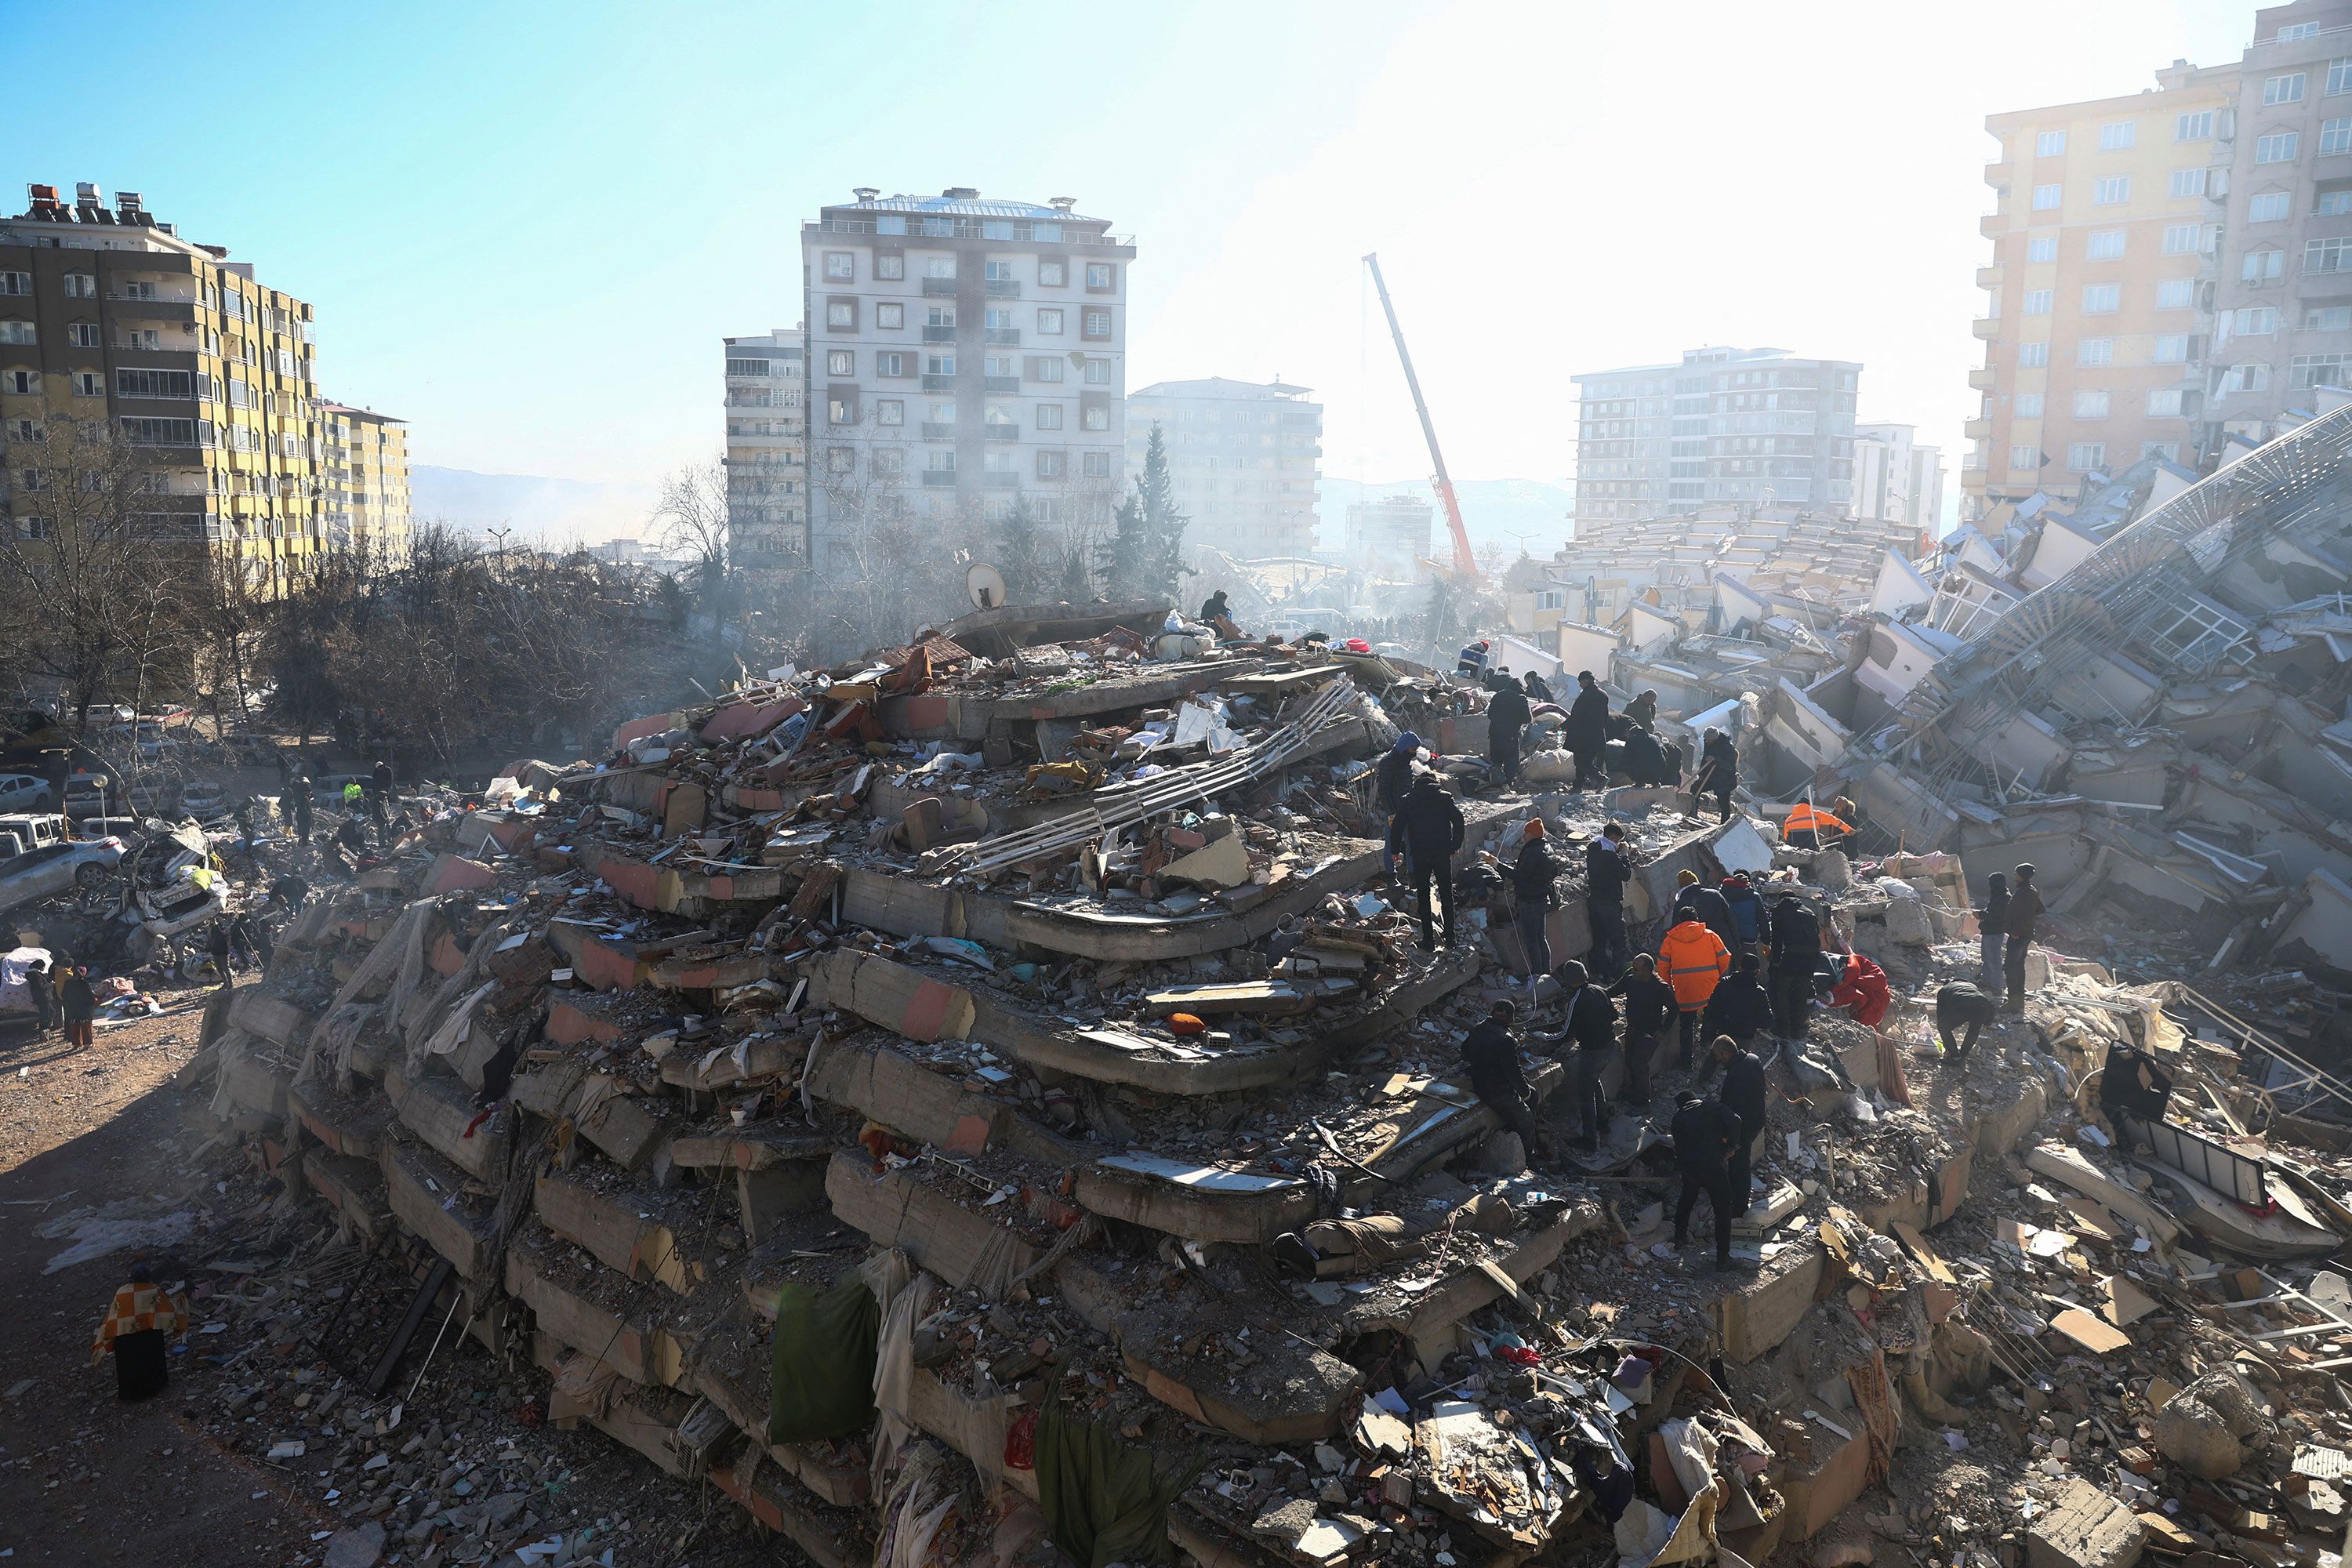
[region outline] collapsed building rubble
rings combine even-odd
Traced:
[[[549,1420],[593,1426],[668,1475],[707,1481],[817,1563],[1504,1563],[1601,1549],[1641,1564],[1852,1550],[1855,1528],[1908,1545],[2119,1563],[2150,1539],[2149,1507],[2190,1546],[2265,1540],[2232,1497],[2170,1486],[2260,1474],[2324,1514],[2327,1477],[2275,1464],[2281,1433],[2340,1464],[2352,1424],[2293,1403],[2352,1340],[2340,1277],[2310,1271],[2310,1237],[2285,1230],[2251,1288],[2234,1210],[2274,1191],[2332,1243],[2352,1232],[2331,1077],[2200,992],[2122,990],[2095,964],[2040,954],[2028,1014],[1965,1064],[1942,1061],[1925,1009],[1936,981],[1973,964],[1961,850],[1874,859],[1780,846],[1769,816],[1702,823],[1671,789],[1524,794],[1486,787],[1478,695],[1379,657],[1169,632],[1157,605],[992,611],[832,671],[780,670],[713,700],[621,725],[603,763],[515,763],[478,809],[450,809],[286,931],[266,975],[215,1008],[191,1069],[212,1126],[336,1222],[415,1305],[379,1352],[383,1377],[438,1322],[542,1392]],[[1572,841],[1619,822],[1641,859],[1628,907],[1651,946],[1682,871],[1778,873],[1893,976],[1905,1000],[1878,1030],[1831,1012],[1781,1049],[1736,1275],[1688,1267],[1666,1237],[1674,1180],[1663,1115],[1623,1106],[1598,1152],[1538,1171],[1461,1070],[1463,1030],[1527,972],[1496,860],[1532,818]],[[1467,784],[1460,940],[1423,949],[1385,881],[1370,762],[1410,723]],[[354,1489],[346,1511],[406,1562],[506,1562],[505,1541],[425,1488]],[[2097,1085],[2118,1045],[2161,1066],[2186,1116],[2155,1171],[2124,1163]],[[2014,1471],[1906,1486],[1924,1450],[2014,1454]],[[2171,1399],[2114,1373],[2163,1330]],[[1552,915],[1555,961],[1591,948],[1580,899]],[[2289,1109],[2258,1072],[2298,1060],[2309,1092]],[[2256,1319],[2304,1325],[2282,1341],[2242,1341]]]

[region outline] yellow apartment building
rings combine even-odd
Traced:
[[[323,499],[328,547],[367,553],[384,565],[397,567],[410,560],[413,528],[408,458],[404,421],[368,409],[328,402],[320,404],[320,426],[324,441]]]

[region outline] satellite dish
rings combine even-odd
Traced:
[[[991,564],[974,563],[967,572],[967,590],[969,597],[978,609],[986,610],[1002,606],[1006,601],[1006,586],[1001,573]]]

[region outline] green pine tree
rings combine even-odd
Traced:
[[[1017,496],[1011,510],[999,525],[996,563],[1006,584],[1009,603],[1033,604],[1046,597],[1052,574],[1039,535],[1036,518],[1025,495]]]
[[[1114,530],[1099,547],[1098,568],[1107,592],[1115,597],[1164,597],[1174,603],[1183,576],[1189,574],[1181,559],[1181,544],[1189,518],[1176,504],[1167,458],[1163,429],[1155,422],[1149,439],[1143,470],[1116,512]]]

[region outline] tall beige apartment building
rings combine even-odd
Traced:
[[[739,564],[761,569],[805,569],[809,559],[808,479],[806,463],[806,391],[804,332],[799,329],[773,329],[766,333],[725,338],[725,453],[730,551]]]
[[[2001,152],[1987,170],[1996,208],[1981,224],[1994,254],[1979,274],[1989,305],[1975,329],[1986,350],[1970,384],[1983,393],[1962,475],[1964,516],[1973,520],[2040,489],[2064,500],[2078,495],[2087,475],[2111,473],[2153,453],[2194,467],[2211,460],[2232,434],[2262,441],[2309,417],[2319,388],[2352,385],[2352,0],[2302,0],[2254,12],[2251,41],[2236,61],[2207,68],[2174,61],[2140,94],[1995,115],[1986,121]]]
[[[188,242],[147,212],[139,195],[119,192],[111,206],[94,184],[82,184],[69,202],[54,186],[32,184],[26,212],[0,219],[0,514],[21,538],[47,538],[71,510],[58,498],[105,447],[124,442],[150,459],[152,508],[138,523],[161,547],[196,542],[247,563],[255,588],[272,596],[303,577],[324,542],[320,469],[323,458],[310,304],[263,284],[223,247]]]
[[[322,402],[320,425],[324,445],[323,499],[329,547],[365,553],[392,567],[404,564],[410,560],[413,529],[405,422],[373,410]]]

